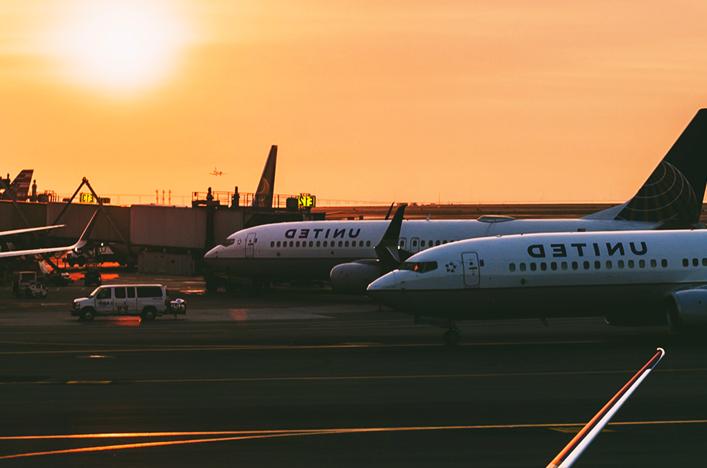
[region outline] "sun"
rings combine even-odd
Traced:
[[[75,0],[66,10],[60,25],[51,35],[51,52],[59,63],[62,71],[71,81],[84,85],[115,91],[133,91],[152,86],[161,81],[174,68],[188,36],[188,31],[174,7],[175,2],[152,0]]]

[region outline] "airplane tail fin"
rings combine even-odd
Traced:
[[[707,109],[700,109],[657,167],[632,199],[627,202],[614,219],[660,223],[662,227],[687,227],[696,225],[699,221],[707,179]]]
[[[4,200],[12,200],[23,201],[27,199],[28,197],[33,174],[33,169],[23,169],[10,184],[0,198]]]
[[[271,208],[273,203],[274,188],[277,157],[277,145],[272,145],[262,173],[260,181],[257,188],[253,202],[253,207],[264,208]]]
[[[399,240],[404,214],[407,204],[403,203],[398,207],[383,236],[375,248],[376,254],[380,262],[387,268],[391,269],[396,267],[410,255],[399,249]]]

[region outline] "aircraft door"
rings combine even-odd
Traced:
[[[246,238],[245,245],[245,256],[247,257],[251,257],[251,259],[254,255],[256,239],[256,234],[254,233],[249,233]]]
[[[480,278],[480,270],[478,258],[478,254],[475,252],[462,253],[462,261],[464,281],[465,287],[473,288],[479,286]]]

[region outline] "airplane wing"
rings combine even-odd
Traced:
[[[31,249],[0,252],[0,259],[26,256],[30,256],[64,252],[81,248],[86,244],[85,237],[87,237],[92,229],[94,222],[98,213],[98,210],[95,211],[76,243],[66,246]]]
[[[9,236],[18,235],[35,232],[40,232],[57,229],[65,227],[65,224],[59,225],[54,225],[26,228],[11,230],[4,231],[0,231],[0,237],[5,236]]]
[[[547,466],[547,468],[566,468],[572,466],[594,439],[602,430],[618,411],[625,402],[640,385],[647,376],[659,363],[666,353],[662,348],[657,348],[656,352],[642,368],[621,388],[557,455]]]

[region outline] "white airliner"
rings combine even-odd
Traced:
[[[413,254],[431,247],[459,240],[504,234],[546,232],[627,230],[694,226],[699,220],[707,175],[707,109],[701,109],[634,197],[625,203],[579,219],[514,220],[508,217],[484,216],[476,220],[403,220],[399,233],[399,246],[402,251]],[[244,229],[229,236],[226,241],[207,252],[204,258],[208,270],[207,283],[217,277],[242,278],[255,282],[305,280],[330,280],[338,291],[362,292],[370,282],[390,269],[378,260],[376,250],[389,223],[383,220],[362,220],[358,221],[319,221],[278,223]]]
[[[610,324],[631,325],[667,323],[676,328],[707,322],[707,230],[669,230],[664,231],[639,231],[529,234],[467,240],[431,249],[412,256],[397,269],[372,282],[367,289],[369,295],[384,304],[414,315],[422,321],[445,323],[449,328],[444,339],[451,345],[459,338],[455,321],[475,319],[538,318],[581,316],[604,316]]]
[[[39,248],[20,250],[0,251],[0,259],[48,254],[61,253],[79,249],[86,244],[85,239],[90,232],[99,210],[96,210],[86,226],[78,240],[73,244],[65,246]],[[52,225],[30,228],[25,228],[6,231],[0,231],[0,237],[19,235],[56,229],[63,227],[65,225]]]

